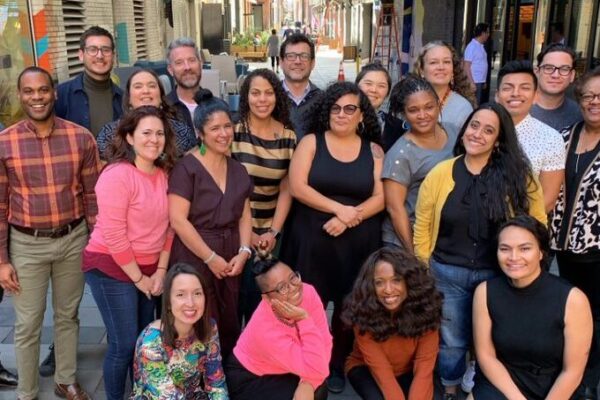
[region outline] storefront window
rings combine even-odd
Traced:
[[[30,24],[26,0],[5,0],[0,3],[0,123],[7,126],[19,120],[20,108],[16,95],[16,83],[18,75],[26,66],[34,65]]]
[[[589,58],[588,49],[590,34],[592,26],[593,6],[593,0],[574,0],[568,39],[568,44],[576,51],[576,69],[578,74],[585,72],[588,56]]]
[[[597,17],[596,19],[597,23],[596,31],[596,35],[594,43],[593,52],[591,63],[591,67],[592,69],[600,65],[600,20],[599,22]]]
[[[547,30],[546,21],[548,20],[549,8],[549,0],[539,0],[537,5],[536,24],[534,40],[533,59],[535,59],[547,42]]]

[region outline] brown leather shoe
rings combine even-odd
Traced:
[[[78,383],[68,385],[60,384],[56,383],[54,391],[56,395],[62,398],[66,398],[68,400],[91,400],[90,396],[80,387]]]

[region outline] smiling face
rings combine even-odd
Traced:
[[[583,117],[586,123],[593,126],[600,126],[600,99],[597,97],[595,97],[589,101],[583,100],[585,99],[580,99],[579,103],[581,107],[582,111]],[[600,95],[600,77],[595,77],[588,80],[582,90],[582,95]]]
[[[109,78],[113,66],[114,56],[114,50],[112,50],[106,54],[100,50],[94,55],[89,55],[89,50],[93,48],[100,49],[112,49],[112,43],[110,38],[106,36],[89,36],[86,40],[84,49],[79,49],[79,59],[83,62],[85,71],[93,78],[97,80],[105,80]]]
[[[161,97],[159,83],[152,74],[145,72],[140,72],[131,78],[129,89],[130,100],[129,102],[132,108],[137,108],[144,105],[151,105],[157,107],[159,107],[161,103]]]
[[[21,78],[19,86],[18,96],[23,110],[30,120],[37,122],[46,122],[53,116],[54,104],[56,100],[56,93],[52,85],[47,76],[43,73],[31,71],[24,74]]]
[[[135,154],[135,161],[136,165],[145,164],[153,164],[163,152],[165,145],[165,135],[164,126],[162,120],[154,116],[147,116],[140,119],[133,133],[126,136],[127,142],[133,147]]]
[[[269,299],[276,299],[282,301],[286,301],[295,306],[299,306],[302,302],[303,296],[303,288],[301,280],[297,279],[297,276],[291,268],[283,263],[280,262],[272,267],[264,276],[262,282],[263,292],[271,292],[267,294],[262,294]],[[283,288],[287,287],[286,293],[282,294],[277,291],[278,288]]]
[[[315,65],[315,59],[302,60],[298,55],[301,54],[308,54],[310,57],[310,46],[306,43],[288,44],[285,49],[285,54],[294,53],[297,55],[294,60],[288,60],[285,56],[279,61],[284,74],[286,81],[298,83],[307,82],[312,71]]]
[[[453,76],[453,63],[451,50],[444,46],[436,46],[427,51],[423,58],[423,77],[435,87],[439,87],[448,86]]]
[[[206,121],[202,128],[201,137],[204,144],[208,150],[218,154],[225,154],[229,152],[230,147],[233,137],[233,124],[227,113],[220,111],[216,111]]]
[[[500,131],[500,122],[498,117],[492,110],[482,109],[473,114],[463,135],[462,140],[465,151],[468,156],[489,158],[497,143]]]
[[[405,280],[400,276],[396,274],[392,265],[385,261],[381,261],[375,266],[373,279],[373,283],[378,301],[388,310],[392,312],[398,311],[403,303],[406,299],[408,294]]]
[[[564,94],[570,85],[574,81],[575,75],[575,70],[571,69],[569,73],[564,76],[560,74],[559,70],[555,69],[551,74],[548,74],[543,71],[543,66],[552,66],[560,68],[572,68],[572,60],[570,54],[560,51],[555,51],[546,54],[541,62],[540,67],[536,68],[536,75],[538,79],[538,87],[539,91],[549,95],[557,95]]]
[[[202,66],[196,50],[192,47],[188,46],[183,46],[172,49],[169,55],[169,63],[167,68],[169,73],[173,76],[178,86],[187,89],[197,89],[200,83],[202,71]]]
[[[414,93],[408,96],[404,108],[403,115],[408,123],[410,124],[412,133],[417,135],[422,134],[430,134],[435,131],[435,128],[438,121],[439,113],[439,103],[432,93],[423,90]]]
[[[175,329],[179,332],[189,332],[190,328],[203,316],[205,308],[205,295],[201,284],[199,280],[196,276],[189,274],[182,273],[173,278],[170,294],[170,300],[171,312],[173,316]]]
[[[330,120],[329,122],[331,131],[341,133],[355,133],[359,124],[363,118],[359,103],[360,103],[359,96],[352,94],[347,94],[340,97],[334,104],[334,108],[340,107],[341,109],[339,113],[334,113],[330,109]],[[356,110],[350,115],[344,111],[344,107],[348,105],[356,106]]]
[[[276,97],[274,89],[268,80],[260,76],[255,76],[252,80],[250,84],[248,96],[248,103],[251,114],[257,118],[261,119],[265,119],[270,117],[274,110],[276,105]]]
[[[533,104],[536,89],[534,78],[528,73],[521,72],[517,73],[511,73],[504,76],[496,94],[496,101],[505,107],[511,116],[515,125],[522,121],[528,114]]]
[[[527,286],[530,283],[541,273],[541,262],[543,258],[543,253],[534,235],[526,229],[516,226],[508,226],[501,231],[499,237],[497,255],[499,264],[503,272],[519,287]]]
[[[375,110],[377,110],[383,103],[388,94],[388,80],[385,72],[379,71],[372,71],[365,74],[358,84],[359,88],[365,93]]]

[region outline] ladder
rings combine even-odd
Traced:
[[[374,44],[371,58],[371,62],[378,61],[393,75],[392,71],[398,70],[397,65],[400,58],[400,47],[397,20],[394,4],[382,4],[377,24]]]

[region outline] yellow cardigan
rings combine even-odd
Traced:
[[[452,178],[452,171],[455,161],[463,156],[461,156],[441,162],[429,172],[420,187],[416,207],[416,219],[413,237],[415,254],[421,259],[427,263],[435,247],[438,235],[442,209],[455,184]],[[547,219],[542,191],[540,183],[535,179],[529,184],[530,205],[529,214],[546,225]]]

